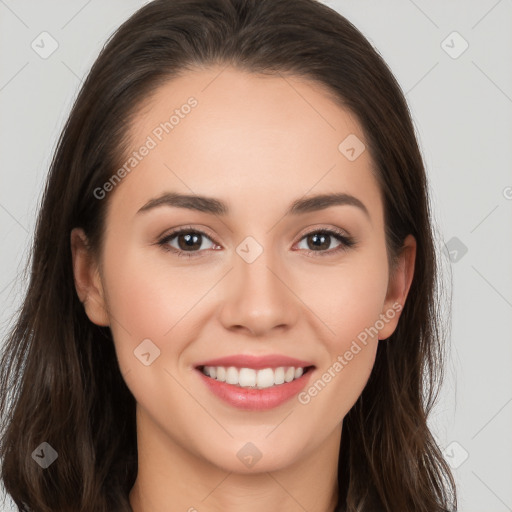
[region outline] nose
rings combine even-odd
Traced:
[[[234,267],[226,278],[223,300],[220,316],[221,322],[227,330],[245,331],[256,337],[271,335],[272,331],[279,329],[280,333],[291,328],[299,318],[300,302],[293,290],[293,285],[290,281],[289,273],[271,257],[270,251],[263,251],[257,259],[250,263],[237,255],[234,258]]]

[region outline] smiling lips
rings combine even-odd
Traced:
[[[237,355],[200,362],[195,366],[202,380],[215,395],[231,405],[241,409],[250,410],[264,410],[279,406],[299,393],[309,379],[311,371],[314,367],[310,362],[279,355],[256,356],[244,355]]]

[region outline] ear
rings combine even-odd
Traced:
[[[79,228],[74,228],[71,232],[70,238],[75,286],[79,299],[84,305],[85,311],[89,319],[96,325],[105,326],[109,326],[109,320],[100,273],[98,267],[97,262],[90,251],[88,241],[83,229]]]
[[[379,340],[384,340],[390,337],[395,330],[399,320],[400,314],[403,309],[412,281],[414,273],[417,243],[415,239],[412,235],[408,235],[405,239],[394,270],[389,279],[388,288],[381,316],[384,321],[384,327],[379,330]]]

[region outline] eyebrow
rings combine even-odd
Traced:
[[[137,215],[143,213],[158,207],[165,206],[181,208],[222,216],[229,215],[229,208],[227,204],[221,200],[204,196],[183,194],[172,192],[166,192],[160,196],[150,200],[137,211]],[[369,211],[361,200],[352,195],[344,193],[331,193],[329,194],[321,194],[304,198],[298,199],[292,202],[285,214],[286,215],[297,215],[322,210],[333,206],[346,205],[357,207],[370,219]]]

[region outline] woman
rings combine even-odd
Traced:
[[[442,373],[442,343],[436,298],[436,266],[425,173],[406,102],[390,70],[362,34],[335,11],[313,0],[156,0],[143,7],[118,29],[98,57],[74,105],[56,150],[37,224],[29,288],[17,322],[6,342],[2,361],[0,407],[5,423],[1,446],[3,483],[20,510],[45,511],[257,511],[440,511],[456,509],[454,480],[426,423]]]

